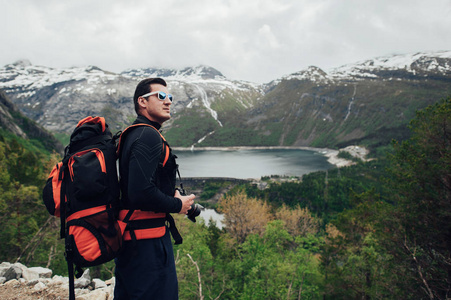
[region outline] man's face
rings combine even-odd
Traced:
[[[172,103],[167,96],[164,100],[160,100],[158,93],[148,96],[146,101],[146,98],[139,99],[141,106],[145,107],[141,109],[144,116],[153,121],[157,122],[161,124],[171,118],[170,111],[170,107]],[[163,92],[167,95],[169,94],[168,88],[160,84],[151,84],[151,92]]]

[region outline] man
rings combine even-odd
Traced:
[[[121,204],[123,208],[120,213],[120,219],[129,220],[129,227],[124,236],[124,248],[116,260],[116,281],[114,299],[178,299],[178,285],[175,267],[170,231],[166,225],[167,220],[173,220],[169,213],[187,214],[194,202],[195,195],[183,196],[175,189],[176,173],[177,168],[175,157],[158,131],[163,123],[171,118],[170,109],[173,97],[168,91],[166,82],[160,78],[147,78],[138,84],[133,98],[137,117],[133,124],[145,124],[153,126],[138,126],[127,129],[121,140],[121,150],[119,158],[119,166],[121,182]]]

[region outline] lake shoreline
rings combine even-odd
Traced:
[[[355,162],[338,157],[339,151],[344,151],[350,153],[354,157],[361,159],[365,161],[367,156],[369,152],[366,148],[358,146],[350,146],[337,150],[326,148],[321,148],[298,146],[299,147],[293,146],[230,146],[228,147],[173,147],[172,149],[176,151],[226,151],[249,150],[304,150],[309,151],[316,152],[328,158],[328,162],[333,165],[337,167],[341,167],[350,166],[356,163]]]
[[[307,147],[301,146],[298,147],[294,146],[229,146],[225,147],[172,147],[173,150],[180,151],[224,151],[247,150],[304,150],[320,152],[321,151],[337,151],[332,149],[324,148]]]

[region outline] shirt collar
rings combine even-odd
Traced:
[[[134,122],[133,121],[133,125],[135,124],[139,124],[143,123],[151,125],[157,129],[158,131],[161,127],[161,125],[159,123],[152,121],[141,115],[138,115],[138,116]]]

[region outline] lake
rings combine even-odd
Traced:
[[[178,156],[177,162],[179,165],[181,175],[183,181],[183,177],[226,177],[244,179],[255,178],[259,179],[263,176],[277,175],[296,176],[301,176],[308,173],[317,171],[330,169],[335,166],[326,161],[328,158],[324,155],[324,151],[317,150],[291,149],[245,149],[223,150],[186,150],[174,149],[174,153]],[[218,228],[223,228],[223,216],[212,209],[205,209],[199,216],[208,225],[210,218],[214,219]]]
[[[214,221],[219,229],[222,229],[224,226],[223,222],[224,218],[225,217],[221,214],[220,214],[213,209],[211,209],[205,208],[197,218],[202,218],[207,226],[209,225],[210,219],[214,220]]]
[[[245,149],[223,150],[182,150],[176,149],[173,151],[178,157],[177,161],[182,177],[226,177],[244,179],[256,178],[259,179],[263,176],[277,175],[286,176],[299,176],[316,171],[329,169],[335,167],[327,161],[327,157],[319,151],[295,149]]]

